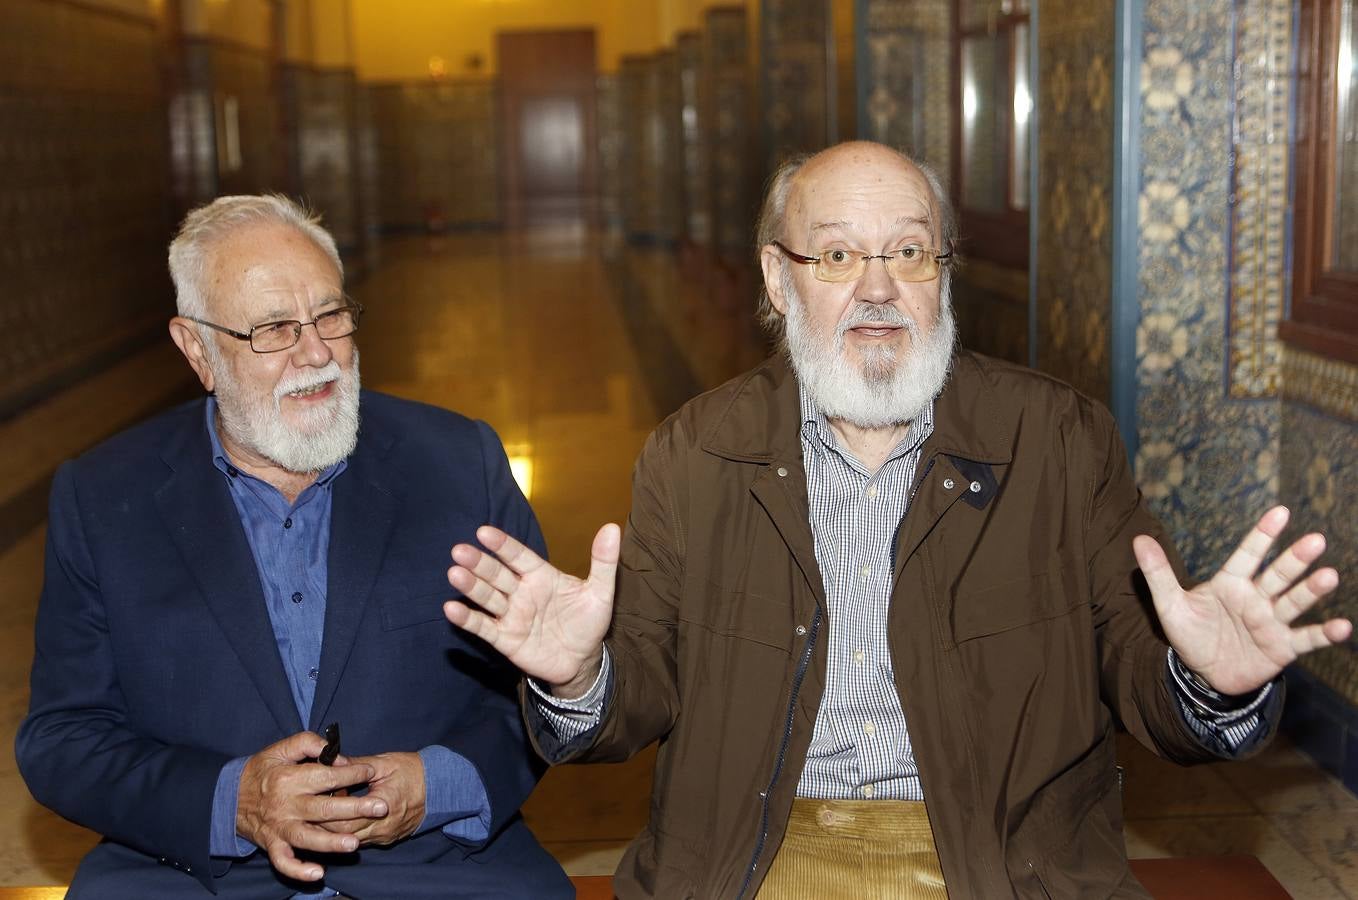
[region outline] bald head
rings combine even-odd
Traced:
[[[813,155],[792,158],[783,163],[770,180],[757,228],[759,250],[778,240],[800,253],[816,253],[818,237],[839,228],[889,227],[918,224],[936,248],[947,252],[956,240],[956,225],[946,192],[938,175],[928,166],[891,147],[863,140],[839,144]],[[759,316],[774,338],[781,338],[784,319],[769,300],[767,290],[761,293]]]

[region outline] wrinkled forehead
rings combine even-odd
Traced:
[[[270,223],[246,225],[222,238],[212,246],[209,258],[209,304],[225,311],[241,312],[282,311],[295,308],[299,300],[307,306],[327,297],[342,295],[343,288],[341,275],[331,259],[311,238],[291,226]]]
[[[885,158],[880,154],[869,156],[841,156],[813,159],[796,175],[790,189],[785,225],[791,238],[801,240],[832,231],[874,239],[888,240],[911,231],[936,242],[939,237],[937,207],[929,183],[916,167],[897,157]]]

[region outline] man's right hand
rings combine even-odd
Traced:
[[[479,608],[458,600],[445,603],[444,612],[451,623],[483,639],[530,677],[546,682],[557,696],[573,698],[583,695],[596,679],[602,662],[603,640],[610,624],[621,539],[619,526],[607,523],[595,536],[591,551],[592,561],[588,579],[582,580],[560,572],[527,547],[498,529],[486,525],[477,530],[477,538],[491,553],[460,543],[451,550],[455,564],[448,572],[449,583]]]
[[[387,814],[386,803],[381,798],[329,796],[330,792],[363,784],[375,776],[371,765],[350,764],[342,757],[329,767],[312,762],[326,745],[325,739],[312,732],[301,732],[265,748],[248,759],[241,774],[236,817],[236,834],[266,851],[273,866],[280,874],[301,881],[320,881],[325,870],[316,862],[299,860],[293,851],[300,849],[324,853],[346,853],[357,849],[359,842],[352,834],[334,834],[316,823],[363,818],[381,818]]]

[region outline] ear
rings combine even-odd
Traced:
[[[767,244],[761,249],[760,262],[766,292],[771,304],[778,313],[785,316],[787,312],[787,302],[783,292],[782,283],[783,267],[787,262],[782,253],[777,247],[771,244]]]
[[[200,335],[193,323],[177,315],[170,320],[169,327],[171,338],[184,356],[207,392],[214,391],[214,379]]]

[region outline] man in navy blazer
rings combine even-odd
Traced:
[[[342,267],[332,239],[306,211],[282,197],[228,197],[190,213],[169,250],[179,309],[170,334],[211,395],[137,426],[59,468],[52,490],[44,587],[37,622],[30,712],[16,738],[20,769],[37,800],[105,837],[76,872],[69,897],[115,898],[344,896],[353,897],[573,897],[569,882],[517,813],[542,772],[524,734],[515,694],[517,673],[487,646],[451,628],[443,618],[449,545],[474,539],[475,526],[488,520],[542,551],[541,530],[511,476],[503,448],[489,426],[431,407],[361,390],[354,335],[362,309],[343,294]],[[341,751],[332,763],[320,731],[338,723]]]

